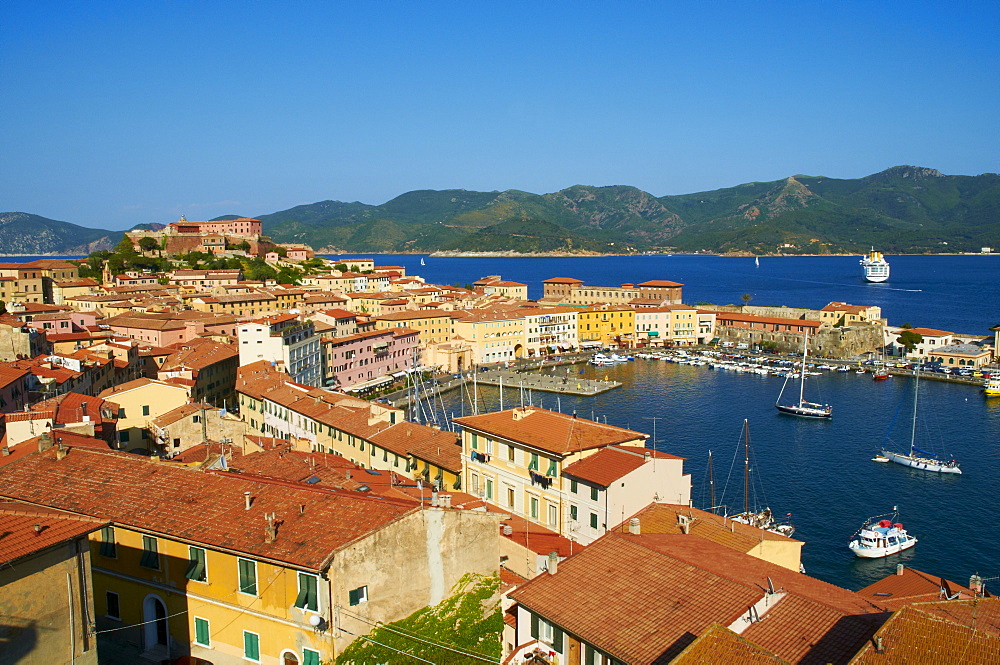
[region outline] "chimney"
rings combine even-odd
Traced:
[[[36,537],[40,535],[42,531],[42,527],[40,523],[35,523],[34,526],[34,533]]]
[[[983,591],[983,581],[982,577],[977,574],[973,574],[970,578],[969,583],[969,589],[973,591],[977,596],[981,595]]]
[[[432,491],[431,501],[430,505],[433,507],[438,507],[439,503],[438,494],[436,491]]]
[[[629,520],[628,530],[630,534],[635,535],[641,535],[640,520],[638,517],[634,517]]]
[[[50,433],[48,431],[44,431],[38,438],[38,452],[43,452],[53,446],[53,440]]]
[[[557,552],[553,551],[548,554],[548,563],[547,568],[550,575],[555,575],[558,571],[558,565],[559,557]]]
[[[65,446],[60,442],[56,448],[56,460],[61,460],[65,458],[69,452],[69,448]]]
[[[265,518],[267,522],[267,526],[265,529],[265,543],[273,543],[277,537],[277,527],[275,521],[275,513],[266,513]]]
[[[352,475],[350,469],[347,469],[345,472],[345,479],[347,480],[351,480]]]
[[[245,502],[245,510],[250,510],[252,502],[251,492],[245,490],[244,494]]]
[[[894,573],[898,576],[902,576],[904,573],[904,566],[902,563],[898,563],[896,567],[896,573]]]
[[[879,635],[874,638],[875,642],[874,647],[875,645],[875,653],[884,653],[884,649],[883,640],[882,636]]]
[[[442,507],[447,508],[451,508],[451,503],[452,495],[448,494],[444,494],[439,496],[439,502]]]

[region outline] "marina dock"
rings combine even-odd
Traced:
[[[620,387],[622,382],[587,379],[578,376],[574,369],[568,374],[555,373],[551,374],[546,374],[535,372],[517,372],[509,370],[495,370],[478,374],[476,380],[479,384],[518,390],[528,390],[582,396],[593,396]]]

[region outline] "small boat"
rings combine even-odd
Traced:
[[[953,459],[946,461],[941,460],[933,453],[915,447],[915,434],[917,414],[919,379],[919,366],[914,371],[914,401],[909,453],[900,453],[889,451],[883,447],[881,454],[892,462],[926,471],[941,473],[961,474],[962,472],[957,461]]]
[[[873,283],[884,282],[889,278],[890,270],[889,264],[885,259],[881,252],[875,251],[872,246],[872,250],[864,257],[860,260],[860,264],[863,268],[865,280]]]
[[[797,403],[791,404],[781,404],[781,399],[788,382],[790,375],[786,375],[785,382],[775,404],[779,412],[806,418],[825,419],[832,417],[832,406],[810,402],[804,399],[804,383],[806,375],[806,360],[809,335],[805,334],[804,341],[801,370],[799,374],[800,384],[799,398]]]
[[[420,264],[421,266],[425,266],[426,264],[424,259],[423,256],[420,260]]]
[[[776,521],[769,507],[750,507],[750,492],[751,482],[750,478],[749,443],[749,429],[748,420],[745,419],[741,439],[744,455],[744,512],[729,516],[731,520],[784,536],[791,537],[795,531],[795,527],[790,524],[781,524]],[[713,504],[714,502],[714,488],[713,490]]]
[[[992,397],[1000,396],[1000,378],[989,378],[984,384],[982,389],[985,396]]]
[[[759,257],[756,257],[755,255],[755,266],[758,267],[759,267]]]
[[[887,516],[879,516],[871,518],[854,534],[855,538],[849,543],[848,548],[857,556],[863,558],[883,558],[910,548],[916,544],[917,539],[909,534],[901,523],[892,521],[899,518],[896,513],[890,513],[891,519],[879,519]]]
[[[888,369],[883,366],[876,368],[873,372],[873,377],[872,377],[874,381],[880,381],[888,379],[890,375]]]

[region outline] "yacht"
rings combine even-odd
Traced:
[[[890,519],[870,518],[856,533],[854,538],[847,547],[857,556],[863,558],[883,558],[910,548],[916,544],[917,539],[909,534],[901,523],[895,523]]]

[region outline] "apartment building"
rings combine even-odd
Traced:
[[[315,327],[311,321],[299,321],[296,316],[289,314],[282,314],[259,318],[239,326],[239,362],[241,366],[262,360],[282,364],[293,381],[312,386],[322,386],[323,374],[321,355],[320,339],[315,333]]]

